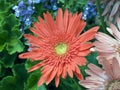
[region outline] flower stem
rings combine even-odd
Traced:
[[[104,17],[103,19],[102,12],[100,2],[102,0],[96,0],[97,9],[100,16],[100,21],[102,26],[102,30],[104,30],[101,32],[107,33],[106,27],[106,23],[104,21]]]

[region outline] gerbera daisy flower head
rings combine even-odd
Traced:
[[[107,28],[107,29],[113,37],[110,36],[104,33],[100,32],[98,32],[95,36],[95,38],[98,40],[94,42],[94,44],[95,48],[94,48],[98,53],[98,58],[102,57],[106,57],[105,58],[110,60],[111,59],[114,57],[115,57],[119,58],[120,56],[120,18],[118,18],[117,21],[117,26],[113,25],[115,24],[110,23],[110,28]],[[117,27],[118,25],[118,29]]]
[[[86,77],[86,80],[82,80],[78,83],[81,85],[85,87],[89,90],[120,90],[120,64],[119,64],[117,59],[115,58],[112,59],[112,64],[111,64],[106,60],[102,60],[102,63],[103,69],[93,64],[89,64],[89,66],[88,64],[89,70],[86,70],[86,73],[90,76]]]
[[[120,17],[120,11],[119,13],[120,9],[120,0],[101,0],[101,3],[105,5],[105,10],[104,10],[102,15],[105,16],[105,21],[109,21],[107,20],[111,21],[114,21],[116,23],[118,17]]]
[[[56,21],[55,22],[49,12],[45,13],[44,16],[45,21],[40,17],[38,17],[39,21],[39,22],[34,23],[34,27],[30,28],[30,29],[34,34],[35,35],[26,34],[24,35],[26,39],[27,38],[30,45],[31,50],[30,51],[19,55],[19,57],[24,59],[26,58],[30,58],[31,61],[34,61],[39,60],[40,62],[34,66],[29,69],[29,72],[33,71],[39,68],[43,68],[41,70],[42,75],[39,81],[38,80],[38,85],[42,85],[45,81],[47,85],[48,84],[55,78],[55,83],[57,87],[59,84],[60,77],[65,78],[66,78],[67,72],[70,77],[73,77],[73,73],[76,75],[79,80],[83,79],[83,77],[78,67],[79,64],[81,66],[86,64],[86,61],[85,56],[86,56],[92,51],[88,50],[93,46],[93,43],[89,42],[88,41],[94,38],[95,33],[96,33],[99,28],[98,26],[95,27],[80,35],[86,24],[84,21],[80,19],[82,15],[81,13],[79,14],[76,13],[72,15],[73,14],[69,13],[67,9],[65,10],[64,15],[61,9],[59,7],[58,13],[56,17]]]

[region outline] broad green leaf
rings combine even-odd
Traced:
[[[0,81],[0,90],[24,90],[24,83],[26,82],[28,75],[26,69],[25,71],[25,67],[24,64],[18,64],[14,66],[12,70],[13,72],[13,76],[8,76],[4,78]]]
[[[32,72],[31,72],[26,84],[25,85],[25,89],[23,90],[46,90],[46,86],[44,84],[39,87],[37,86],[38,80],[39,80],[41,75],[40,70],[41,69],[38,69],[36,70]],[[31,62],[29,59],[25,62],[25,66],[28,71],[30,68],[40,62],[38,61]]]
[[[19,40],[15,39],[11,39],[8,43],[7,41],[6,51],[7,50],[9,54],[14,54],[16,52],[22,52],[24,48],[23,43]]]
[[[0,30],[0,45],[2,45],[7,41],[9,37],[8,38],[8,33],[9,32],[5,31]]]
[[[18,82],[16,78],[12,76],[8,76],[4,78],[0,81],[0,90],[23,90],[21,87],[21,86]]]
[[[11,32],[12,28],[18,27],[20,25],[20,21],[16,18],[14,14],[9,14],[4,20],[3,25],[2,25],[4,30],[8,30],[6,31]],[[11,24],[11,22],[12,22],[12,23]]]
[[[7,67],[12,67],[14,64],[14,62],[16,58],[17,54],[14,54],[10,55],[6,52],[4,51],[0,53],[0,63],[3,64],[4,67],[9,68]]]
[[[46,86],[44,84],[39,87],[38,86],[37,84],[39,79],[41,75],[40,76],[40,71],[39,70],[35,70],[37,71],[33,71],[32,74],[31,72],[26,84],[25,85],[25,89],[23,90],[46,90]]]
[[[0,0],[0,13],[7,12],[8,10],[11,6],[11,4],[7,2],[5,1],[7,0]]]
[[[12,35],[11,37],[13,38],[20,39],[23,35],[21,31],[20,31],[18,27],[16,28],[12,28],[11,36]]]
[[[12,72],[13,70],[13,74],[19,81],[20,79],[19,83],[20,81],[23,85],[24,83],[27,79],[28,75],[27,70],[26,71],[24,63],[21,64],[17,64],[13,67]]]

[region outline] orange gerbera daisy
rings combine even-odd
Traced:
[[[40,17],[38,17],[39,21],[39,22],[34,23],[34,27],[29,29],[36,35],[32,36],[34,35],[25,34],[24,36],[28,39],[30,45],[31,50],[30,51],[19,55],[20,58],[30,58],[32,62],[33,61],[39,60],[41,62],[37,64],[29,69],[29,73],[30,72],[42,67],[41,71],[42,75],[39,81],[38,80],[38,85],[42,85],[45,81],[47,85],[48,84],[55,78],[55,80],[56,88],[59,84],[60,75],[64,79],[68,73],[70,77],[73,77],[73,73],[76,75],[79,80],[83,79],[82,75],[77,65],[79,65],[81,66],[86,64],[86,59],[83,57],[86,56],[90,53],[90,50],[89,49],[94,45],[91,43],[85,43],[88,41],[94,38],[95,33],[96,33],[99,28],[98,26],[97,26],[93,28],[81,35],[79,35],[82,31],[84,28],[86,24],[83,20],[80,20],[82,14],[78,14],[76,13],[73,15],[66,10],[65,11],[64,16],[61,9],[59,9],[56,18],[56,19],[55,23],[49,12],[45,13],[44,16],[45,21]]]

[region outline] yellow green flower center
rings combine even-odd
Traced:
[[[67,48],[68,48],[67,44],[63,43],[60,43],[56,45],[55,48],[55,53],[58,55],[62,55],[66,53],[67,52]]]
[[[109,84],[107,89],[105,90],[120,90],[120,80],[116,80],[114,81],[113,81]]]

